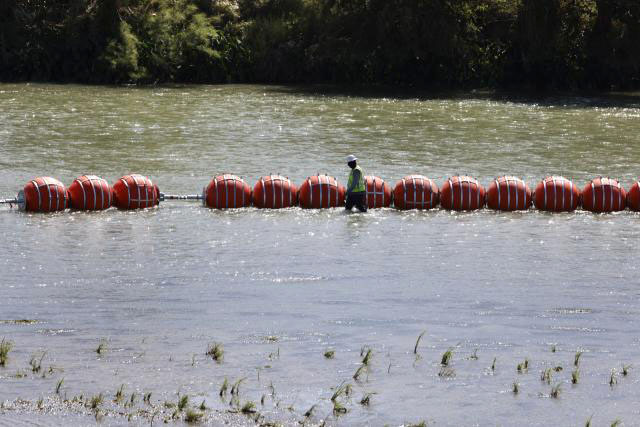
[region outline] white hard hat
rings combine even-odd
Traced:
[[[346,159],[347,163],[349,163],[357,160],[357,157],[355,155],[351,154],[349,155],[348,155]]]

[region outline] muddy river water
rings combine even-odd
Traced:
[[[167,201],[151,210],[30,214],[0,206],[0,338],[13,343],[5,366],[0,368],[0,425],[35,425],[136,424],[183,420],[185,412],[173,408],[181,396],[189,396],[188,406],[213,423],[249,424],[260,415],[260,422],[392,425],[424,422],[441,426],[502,425],[583,425],[592,415],[593,425],[609,425],[618,418],[626,425],[640,425],[640,214],[543,213],[533,210],[520,213],[374,210],[347,215],[341,210],[210,210],[195,202]],[[280,173],[297,182],[322,171],[347,182],[346,154],[357,154],[365,171],[392,183],[408,174],[421,173],[440,183],[453,174],[470,174],[486,185],[497,176],[513,173],[533,187],[547,174],[565,175],[581,187],[598,175],[616,177],[628,189],[640,173],[640,99],[630,96],[606,98],[514,98],[469,94],[441,97],[377,94],[343,94],[293,88],[233,85],[147,88],[0,84],[0,198],[11,196],[34,176],[50,175],[68,185],[80,174],[96,174],[112,182],[128,172],[148,175],[165,193],[198,194],[215,173],[233,172],[253,185],[261,175]],[[222,343],[224,354],[218,363],[205,353],[212,343]],[[105,400],[94,408],[86,401],[102,393]],[[440,366],[445,351],[453,352],[448,367]],[[240,379],[240,392],[231,397],[230,388]],[[219,396],[226,377],[230,391]],[[124,398],[114,403],[122,385]]]

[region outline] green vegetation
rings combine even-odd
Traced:
[[[11,350],[13,347],[13,343],[10,341],[8,341],[3,338],[0,342],[0,366],[5,367],[8,360],[8,355]]]
[[[200,412],[191,409],[187,410],[187,411],[184,419],[186,423],[198,423],[202,418],[204,414]]]
[[[447,367],[445,366],[449,366],[450,363],[453,356],[453,350],[454,349],[450,348],[442,355],[441,360],[441,365]]]
[[[580,373],[578,368],[576,368],[571,374],[571,381],[573,385],[578,384],[580,375]]]
[[[214,342],[208,346],[206,353],[207,356],[209,356],[215,361],[219,363],[222,362],[224,356],[224,352],[223,347],[221,343]]]
[[[89,0],[31,1],[7,0],[0,3],[0,80],[47,81],[97,83],[152,83],[174,82],[213,83],[234,82],[376,84],[413,86],[442,89],[480,87],[548,89],[627,89],[640,87],[640,2],[633,0],[447,0],[436,1],[392,0],[349,1],[297,0]]]
[[[417,355],[418,353],[418,347],[420,342],[422,338],[426,332],[427,331],[422,331],[417,338],[414,348],[414,349],[413,353]]]

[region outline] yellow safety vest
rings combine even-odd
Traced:
[[[365,192],[366,190],[364,180],[364,174],[360,166],[356,166],[350,173],[348,181],[348,184],[347,189],[351,188],[353,180],[354,173],[356,170],[360,172],[360,176],[358,182],[352,191],[353,192],[355,193],[360,192]]]

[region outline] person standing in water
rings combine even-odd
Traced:
[[[367,212],[366,190],[364,180],[364,174],[361,168],[357,164],[357,159],[355,155],[350,155],[346,157],[347,163],[351,170],[348,180],[348,184],[346,192],[346,202],[345,209],[350,212],[354,206],[361,212]]]

